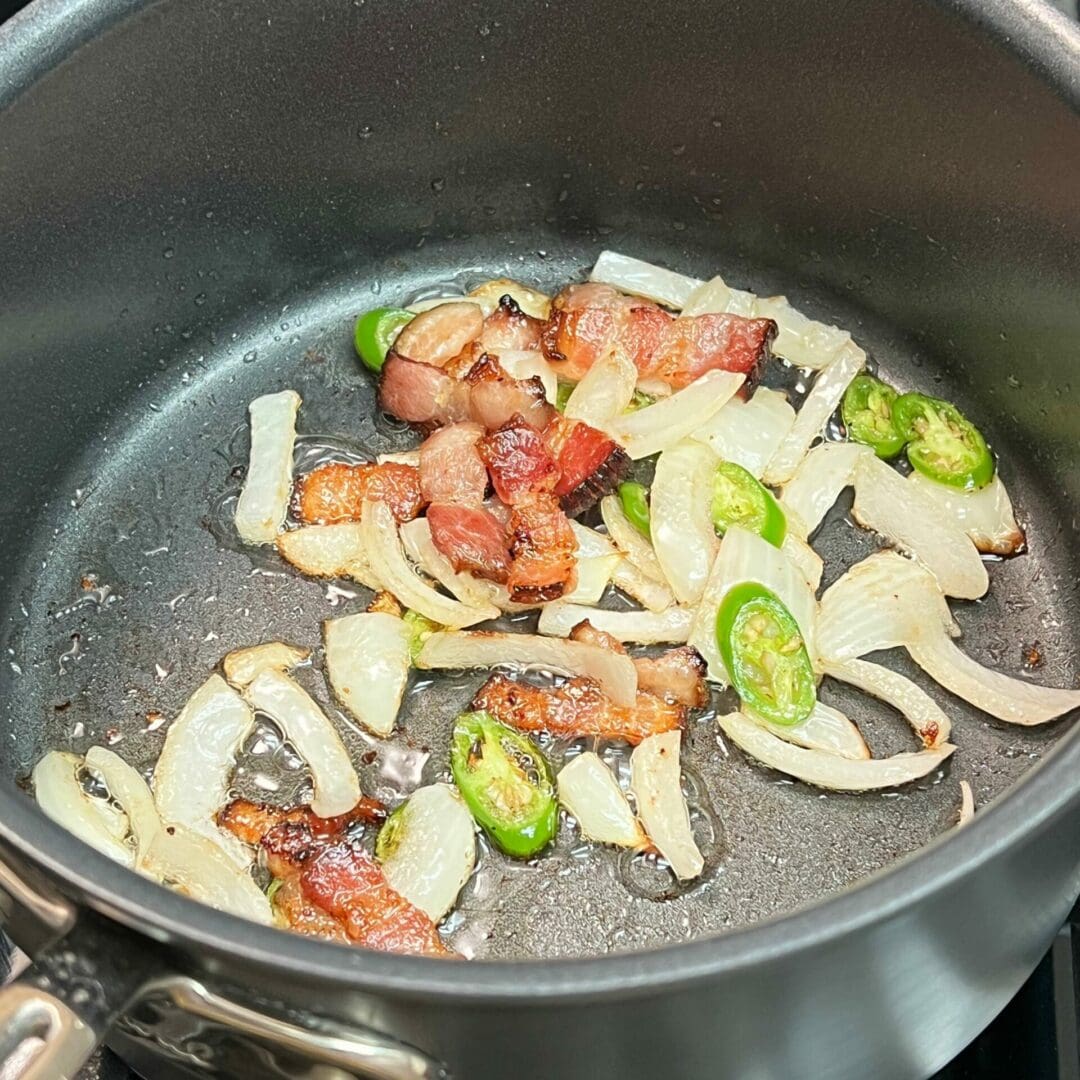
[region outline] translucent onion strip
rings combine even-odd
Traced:
[[[737,463],[760,480],[768,463],[794,424],[796,413],[782,392],[764,387],[758,387],[748,402],[734,396],[708,421],[692,434],[693,438],[707,444],[719,458]]]
[[[693,612],[688,608],[672,606],[660,612],[611,610],[588,607],[563,601],[556,601],[546,605],[541,612],[537,630],[542,634],[567,637],[576,625],[586,620],[596,629],[609,634],[622,642],[645,644],[670,643],[685,643],[689,633]]]
[[[864,457],[874,455],[869,447],[853,442],[824,442],[810,450],[782,491],[781,505],[789,515],[789,532],[793,523],[799,524],[804,539],[816,530],[843,490],[854,483],[856,468]]]
[[[666,584],[661,583],[645,574],[627,558],[617,564],[612,574],[612,583],[623,592],[649,610],[655,612],[662,611],[675,603],[674,595]]]
[[[1004,556],[1015,554],[1024,549],[1025,537],[1015,518],[1011,501],[1000,478],[997,473],[987,487],[974,491],[965,491],[942,484],[913,471],[908,478],[908,483],[920,490],[934,503],[943,517],[969,537],[979,551]]]
[[[272,641],[257,645],[233,650],[224,657],[223,666],[226,678],[231,685],[240,689],[246,686],[263,670],[275,670],[287,672],[308,660],[312,650],[278,641]]]
[[[613,773],[596,753],[586,751],[573,758],[557,775],[557,785],[560,802],[576,820],[583,837],[594,842],[636,849],[645,847],[647,839]]]
[[[961,804],[957,824],[957,828],[968,823],[973,819],[975,812],[974,796],[970,783],[962,779],[959,783],[961,794]]]
[[[799,724],[787,726],[772,723],[755,716],[749,716],[752,720],[764,727],[778,738],[798,746],[837,755],[853,760],[870,759],[870,751],[856,725],[842,712],[819,701],[808,718]]]
[[[293,680],[279,672],[270,670],[261,672],[244,692],[253,708],[268,715],[279,727],[309,767],[314,789],[311,808],[319,817],[333,817],[348,812],[359,801],[361,790],[355,769],[336,729],[316,702]]]
[[[121,806],[126,814],[135,849],[136,863],[141,863],[162,826],[159,814],[150,790],[143,775],[113,752],[104,747],[96,746],[88,750],[85,758],[86,768],[103,781],[113,800]]]
[[[637,672],[629,657],[601,647],[539,635],[476,631],[434,632],[425,642],[416,660],[418,668],[463,670],[473,668],[504,667],[537,670],[570,676],[579,675],[593,679],[614,703],[626,706],[635,705],[637,688]]]
[[[681,309],[693,293],[702,283],[698,280],[616,252],[606,250],[601,253],[590,275],[590,280],[611,286],[623,292],[648,298],[670,308]]]
[[[738,711],[716,718],[722,732],[748,755],[760,763],[813,786],[840,791],[858,792],[896,787],[924,777],[942,765],[956,748],[950,744],[944,744],[935,749],[895,755],[887,758],[854,760],[823,751],[803,748],[782,740],[761,725]]]
[[[685,316],[726,312],[747,317],[752,317],[756,298],[752,292],[731,288],[719,275],[699,285],[689,297],[681,313]]]
[[[816,592],[820,584],[824,568],[823,560],[805,540],[800,539],[796,532],[791,531],[791,517],[788,516],[788,530],[780,550],[795,564],[803,575],[812,591]]]
[[[310,577],[352,579],[378,592],[382,585],[367,556],[360,522],[345,522],[330,525],[312,525],[282,532],[277,538],[276,544],[279,554],[302,573]]]
[[[636,366],[621,349],[610,349],[595,362],[571,393],[564,411],[565,417],[582,421],[600,430],[626,410],[634,394],[638,373]]]
[[[755,317],[772,319],[777,323],[778,333],[773,345],[773,352],[797,367],[820,370],[829,365],[841,349],[851,343],[851,335],[838,327],[812,320],[791,306],[784,295],[755,299],[753,313]]]
[[[292,487],[293,449],[296,435],[295,421],[302,400],[294,390],[287,390],[279,393],[261,396],[250,403],[251,444],[248,467],[235,515],[236,529],[242,541],[249,544],[263,544],[273,542],[285,519]]]
[[[802,405],[790,431],[767,466],[763,478],[766,483],[774,485],[785,484],[792,477],[813,443],[822,433],[827,423],[839,404],[848,386],[865,366],[865,353],[850,341],[840,349],[832,360],[818,373],[813,386]]]
[[[666,585],[666,579],[663,569],[649,540],[642,535],[625,515],[617,496],[609,495],[602,499],[600,505],[602,518],[609,535],[618,548],[626,554],[629,561],[649,578]]]

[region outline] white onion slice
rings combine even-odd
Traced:
[[[546,320],[550,313],[551,298],[545,294],[511,279],[502,278],[486,282],[469,292],[468,297],[479,303],[486,316],[491,314],[497,309],[502,296],[509,295],[524,313],[537,319]]]
[[[725,283],[721,276],[717,276],[697,287],[688,299],[682,310],[683,316],[726,312],[747,317],[752,317],[756,298],[753,293],[732,288]]]
[[[237,753],[254,725],[254,715],[246,701],[216,673],[196,690],[168,729],[164,746],[155,766],[153,784],[155,801],[162,821],[168,825],[183,825],[221,845],[238,866],[247,867],[252,857],[249,849],[233,836],[218,828],[214,819],[227,800]]]
[[[386,879],[392,888],[437,923],[450,911],[476,863],[475,824],[471,814],[455,788],[444,783],[418,788],[392,815],[380,835],[377,850]]]
[[[707,444],[721,459],[738,463],[756,478],[761,478],[768,463],[794,424],[796,413],[782,392],[759,386],[748,402],[734,396],[715,415],[692,434],[693,438]]]
[[[525,380],[534,377],[539,378],[543,386],[546,400],[552,405],[556,404],[558,393],[558,379],[556,371],[540,352],[535,350],[498,350],[495,354],[502,369],[514,379]]]
[[[1080,690],[1060,689],[1027,682],[985,667],[966,655],[945,634],[928,632],[921,640],[907,645],[908,651],[917,664],[942,686],[981,710],[1005,722],[1028,726],[1046,723],[1080,707]]]
[[[856,687],[889,704],[903,714],[926,747],[933,748],[948,741],[951,730],[951,721],[937,703],[919,686],[903,675],[881,665],[855,658],[838,662],[825,662],[821,670],[827,675]]]
[[[617,547],[611,538],[597,531],[574,520],[570,520],[570,525],[578,544],[577,552],[579,559],[619,554]]]
[[[434,669],[457,669],[505,667],[546,671],[556,674],[588,677],[598,683],[605,694],[618,705],[631,706],[636,702],[637,673],[629,656],[593,645],[544,636],[512,633],[474,631],[434,632],[425,642],[416,661],[416,667]]]
[[[498,617],[498,609],[491,605],[467,605],[438,593],[420,579],[410,566],[404,555],[393,514],[385,503],[365,501],[363,505],[361,526],[365,549],[375,573],[386,588],[405,606],[417,611],[434,622],[451,627],[462,627]]]
[[[961,794],[961,804],[957,824],[957,828],[968,823],[973,819],[975,812],[975,808],[973,792],[969,782],[962,779],[959,783]]]
[[[104,800],[92,797],[82,787],[77,775],[84,765],[82,759],[71,753],[51,751],[38,762],[32,774],[36,802],[45,813],[84,842],[123,865],[131,867],[135,860],[135,851],[123,839],[128,829],[127,816]]]
[[[559,801],[576,820],[583,837],[593,842],[637,849],[644,847],[648,841],[614,775],[597,754],[587,750],[571,760],[557,775]]]
[[[950,744],[944,744],[932,750],[898,754],[887,758],[854,760],[823,751],[803,748],[778,738],[758,723],[738,711],[717,717],[717,722],[723,733],[751,757],[762,764],[817,787],[841,791],[858,792],[895,787],[922,778],[940,766],[956,748]]]
[[[261,396],[250,403],[251,444],[248,468],[235,513],[235,524],[241,540],[248,544],[272,543],[285,521],[292,484],[293,450],[296,435],[295,420],[302,400],[294,390],[287,390],[279,393]]]
[[[755,317],[772,318],[777,324],[779,330],[771,351],[798,367],[819,370],[828,365],[842,347],[851,341],[851,335],[838,327],[812,320],[791,306],[785,296],[756,297],[753,312]]]
[[[703,873],[704,861],[693,837],[688,810],[681,786],[680,752],[681,732],[677,730],[651,736],[643,740],[632,752],[630,785],[636,802],[638,815],[650,839],[680,880],[691,880]]]
[[[142,864],[147,872],[194,899],[220,910],[264,924],[273,924],[273,913],[268,899],[258,887],[247,870],[239,868],[221,846],[208,837],[179,825],[174,825],[157,833]]]
[[[398,464],[416,468],[419,468],[420,462],[420,455],[419,448],[400,452],[389,452],[376,455],[376,464]]]
[[[419,568],[435,580],[462,603],[470,607],[485,609],[491,602],[485,583],[464,572],[456,572],[449,560],[435,547],[427,518],[417,518],[400,526],[399,534],[409,557]]]
[[[782,740],[804,748],[817,750],[853,760],[870,759],[870,752],[858,728],[843,712],[818,701],[809,717],[798,724],[787,726],[773,723],[755,715],[746,714],[754,721]]]
[[[670,396],[644,408],[617,416],[604,426],[604,430],[623,446],[630,457],[635,460],[650,456],[671,447],[692,435],[718,412],[737,392],[746,378],[741,374],[713,369]]]
[[[149,787],[142,774],[113,752],[104,747],[96,746],[89,749],[85,757],[86,768],[103,781],[113,800],[121,806],[126,814],[130,831],[134,840],[136,864],[140,864],[162,826],[159,814]]]
[[[711,514],[713,487],[719,461],[707,446],[690,440],[664,451],[657,461],[650,496],[651,535],[657,559],[679,603],[692,604],[700,599],[719,546]]]
[[[692,623],[688,641],[706,659],[709,679],[726,686],[728,678],[716,641],[716,618],[722,600],[730,588],[744,582],[757,582],[775,593],[789,610],[799,627],[811,659],[815,656],[817,601],[802,571],[786,555],[756,534],[737,526],[731,526],[725,534]]]
[[[848,386],[865,366],[865,353],[850,341],[840,349],[829,363],[818,373],[813,386],[798,413],[791,429],[767,466],[763,478],[766,483],[774,485],[788,483],[813,443],[822,433],[827,423],[839,404]]]
[[[240,689],[248,685],[261,671],[269,669],[287,672],[308,660],[312,650],[279,641],[271,641],[257,645],[236,649],[226,655],[223,662],[225,676],[229,683]]]
[[[941,516],[967,535],[981,552],[1007,556],[1018,552],[1024,547],[1025,537],[1015,518],[1011,502],[999,475],[995,474],[991,482],[980,490],[966,491],[939,483],[914,471],[908,478],[908,482],[929,497],[937,507]]]
[[[852,513],[859,524],[878,533],[901,549],[910,553],[931,571],[944,594],[964,599],[975,599],[985,594],[989,584],[986,568],[975,548],[964,532],[945,520],[936,502],[876,456],[871,455],[860,458],[855,470],[855,496]]]
[[[602,518],[610,536],[619,549],[625,553],[629,561],[649,578],[666,585],[666,577],[650,541],[641,534],[625,515],[617,496],[609,495],[602,499],[600,505]]]
[[[822,520],[844,489],[854,483],[856,467],[864,457],[873,456],[873,452],[869,447],[853,442],[836,442],[826,441],[813,448],[802,460],[794,474],[782,490],[781,505],[789,515],[789,531],[793,521],[799,525],[804,538],[813,533],[820,525]]]
[[[621,561],[616,567],[612,575],[612,583],[623,592],[650,611],[657,612],[663,611],[675,603],[674,595],[666,584],[657,581],[645,574],[627,558]]]
[[[644,644],[671,643],[686,643],[693,614],[691,609],[674,605],[660,612],[607,610],[561,601],[546,604],[541,613],[537,629],[542,634],[567,637],[575,626],[586,619],[596,629],[609,634],[622,642],[632,642]]]
[[[791,562],[797,566],[813,592],[816,592],[820,584],[824,568],[823,560],[805,540],[800,539],[797,533],[790,531],[792,522],[791,517],[786,515],[788,519],[788,526],[789,530],[785,536],[781,549]]]
[[[578,604],[595,604],[599,602],[607,588],[618,565],[625,560],[619,552],[614,554],[584,558],[579,557],[577,561],[577,581],[574,589],[563,598],[565,601]]]
[[[571,393],[563,413],[567,418],[579,420],[599,429],[603,428],[614,418],[625,411],[633,396],[639,371],[623,350],[614,348],[609,350],[594,363]]]
[[[405,310],[418,315],[449,303],[457,303],[464,302],[467,298],[460,294],[456,294],[430,298],[416,301],[405,306]],[[483,310],[483,306],[477,301],[475,305]]]
[[[609,285],[623,292],[648,298],[668,307],[676,309],[682,308],[696,288],[702,283],[698,280],[617,252],[605,250],[599,256],[590,275],[590,281]]]
[[[410,665],[410,633],[401,617],[381,612],[364,612],[325,621],[323,627],[328,680],[337,698],[360,724],[376,735],[386,737],[392,732],[407,683]]]
[[[345,522],[331,525],[311,525],[279,534],[276,542],[278,551],[284,559],[307,576],[327,578],[349,578],[379,592],[382,586],[367,556],[360,522]]]
[[[877,651],[904,645],[918,637],[924,624],[936,624],[944,634],[959,635],[959,630],[934,578],[922,565],[895,552],[883,551],[875,553],[853,566],[826,591],[821,600],[817,630],[817,651],[823,661],[840,661]]]
[[[277,671],[263,671],[245,690],[246,697],[253,708],[268,715],[282,730],[284,735],[309,766],[314,789],[311,808],[319,817],[331,817],[346,813],[356,805],[361,795],[360,783],[347,751],[336,729],[316,702],[293,680]]]

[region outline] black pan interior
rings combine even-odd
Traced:
[[[367,454],[407,445],[406,434],[374,420],[370,385],[351,358],[350,325],[357,312],[443,284],[506,274],[545,287],[581,275],[604,246],[767,293],[782,291],[811,314],[848,326],[891,379],[953,398],[984,425],[1029,535],[1029,555],[991,567],[992,593],[983,603],[955,606],[971,654],[1018,675],[1024,646],[1038,643],[1045,662],[1032,678],[1071,685],[1080,633],[1076,609],[1076,394],[1069,364],[1080,346],[1074,287],[1080,268],[1080,208],[1067,178],[1080,166],[1080,141],[1068,110],[950,16],[937,16],[902,61],[887,44],[904,30],[902,6],[801,4],[799,17],[707,18],[693,3],[623,21],[604,3],[517,12],[489,7],[385,10],[327,2],[239,7],[202,1],[151,5],[73,55],[0,115],[3,339],[7,514],[0,518],[4,611],[2,771],[18,782],[44,749],[108,743],[139,766],[151,767],[170,716],[228,648],[277,636],[315,645],[320,620],[364,602],[233,551],[215,526],[244,454],[243,414],[251,396],[288,385],[304,395],[301,430]],[[707,715],[691,726],[686,760],[716,866],[699,889],[660,903],[657,874],[563,838],[552,856],[524,868],[488,855],[465,898],[454,942],[480,956],[563,955],[642,947],[726,929],[801,906],[915,849],[954,823],[962,777],[985,805],[1046,753],[1066,725],[1027,732],[995,723],[934,692],[955,713],[958,753],[944,773],[900,794],[825,797],[723,752]],[[404,749],[373,748],[352,737],[368,790],[394,798],[443,769],[447,723],[480,680],[470,676],[410,699]],[[901,719],[833,688],[826,698],[850,710],[880,755],[914,746]],[[841,505],[822,534],[831,576],[872,545],[848,525]],[[289,795],[290,759],[272,747],[237,780],[242,788],[264,772]],[[302,676],[325,701],[318,668]]]

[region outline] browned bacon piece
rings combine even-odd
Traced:
[[[496,353],[500,350],[532,351],[540,349],[543,321],[525,314],[508,293],[501,297],[495,311],[485,319],[479,341],[483,349]]]
[[[381,409],[402,420],[430,429],[469,419],[469,388],[465,383],[436,366],[408,359],[391,350],[382,368],[378,400]]]
[[[547,401],[542,381],[536,375],[526,379],[516,379],[505,372],[495,357],[485,354],[478,359],[465,376],[469,394],[469,410],[471,418],[489,431],[499,428],[518,415],[534,427],[541,429],[556,415],[556,411]]]
[[[394,352],[411,360],[441,368],[458,355],[479,337],[484,328],[483,316],[478,304],[462,301],[442,304],[418,315],[402,329],[394,344]]]
[[[440,503],[478,504],[483,500],[488,484],[487,469],[476,448],[477,441],[484,435],[484,428],[477,423],[463,422],[442,427],[420,445],[419,479],[421,495],[426,503]]]
[[[383,501],[389,505],[397,521],[402,522],[416,517],[423,506],[419,470],[411,466],[391,462],[380,465],[333,463],[321,466],[297,480],[295,492],[295,504],[298,517],[306,524],[332,524],[359,520],[364,500]]]
[[[702,708],[708,703],[709,694],[705,678],[706,664],[695,649],[689,645],[669,650],[655,657],[635,657],[633,662],[637,671],[639,690],[671,702],[694,708]]]
[[[428,508],[426,516],[431,530],[432,540],[437,550],[449,560],[456,572],[467,571],[496,582],[505,583],[509,572],[510,560],[505,528],[491,512],[481,506],[469,506],[445,503],[433,503]]]
[[[572,591],[576,582],[576,560],[577,540],[566,516],[553,495],[539,494],[523,498],[512,507],[508,530],[511,559],[507,582],[511,600],[518,603],[540,603],[556,599]]]
[[[520,499],[553,489],[558,480],[558,467],[542,434],[518,413],[506,423],[477,442],[478,451],[488,469],[496,494],[501,501],[512,506]]]
[[[226,805],[218,814],[217,823],[246,843],[254,845],[259,843],[270,830],[284,823],[301,824],[307,827],[313,837],[321,839],[339,838],[357,824],[381,824],[388,815],[385,806],[376,800],[363,796],[355,807],[345,814],[330,818],[320,818],[307,806],[284,809],[269,804],[237,799]]]
[[[585,423],[558,417],[548,425],[544,432],[555,456],[560,475],[554,489],[565,512],[575,518],[590,508],[606,495],[611,493],[628,474],[632,465],[631,460],[622,447],[609,436]]]

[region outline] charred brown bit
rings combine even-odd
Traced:
[[[428,507],[427,517],[434,546],[449,561],[456,572],[469,571],[481,577],[500,583],[506,583],[510,567],[510,558],[505,528],[489,510],[481,506],[464,506],[445,503],[435,503]]]
[[[639,691],[634,707],[624,707],[613,704],[592,680],[574,677],[555,689],[543,689],[495,674],[482,686],[472,703],[472,708],[486,710],[501,721],[522,731],[546,732],[557,736],[620,739],[635,744],[652,735],[680,728],[684,725],[686,712],[683,707]]]
[[[479,337],[485,326],[481,308],[475,303],[463,301],[442,304],[417,316],[404,326],[394,344],[394,352],[410,360],[441,368]]]
[[[560,475],[554,489],[565,512],[572,517],[582,514],[606,495],[612,493],[630,472],[632,461],[621,446],[606,434],[583,422],[556,418],[544,432],[556,459]]]
[[[655,657],[635,657],[633,662],[637,672],[639,690],[678,704],[693,708],[702,708],[708,703],[709,693],[705,679],[706,665],[699,653],[689,645],[669,650]]]
[[[540,603],[556,599],[572,591],[576,582],[576,562],[577,540],[566,516],[553,495],[540,494],[523,499],[512,508],[508,529],[511,560],[507,580],[511,600],[518,603]]]
[[[365,610],[370,613],[383,613],[392,615],[396,617],[401,617],[403,613],[401,605],[392,593],[385,591],[379,591],[373,598]]]
[[[1036,670],[1043,665],[1044,659],[1039,641],[1031,644],[1026,644],[1022,646],[1022,667],[1025,672],[1031,672]]]
[[[244,842],[252,845],[257,844],[273,829],[287,823],[304,826],[311,837],[318,839],[339,838],[358,825],[380,824],[386,819],[386,810],[382,803],[364,796],[351,811],[333,818],[319,818],[308,806],[284,809],[268,804],[239,799],[227,804],[218,814],[217,823]]]
[[[508,293],[502,296],[495,311],[484,320],[480,342],[484,349],[496,353],[500,350],[533,351],[541,348],[541,335],[544,325],[542,321],[524,313]]]
[[[515,414],[509,421],[480,440],[476,447],[487,467],[497,495],[504,503],[511,506],[520,499],[553,489],[558,479],[558,467],[541,433],[519,414]]]
[[[547,400],[543,382],[536,376],[518,380],[505,372],[494,356],[485,354],[473,365],[464,377],[469,390],[469,410],[471,418],[489,431],[500,428],[517,415],[537,429],[542,429],[557,413]]]
[[[423,505],[420,488],[419,470],[412,466],[390,462],[381,465],[332,463],[320,467],[300,478],[296,485],[295,502],[297,515],[304,524],[333,524],[360,520],[363,501],[368,500],[387,502],[398,522],[410,520],[418,515]]]

